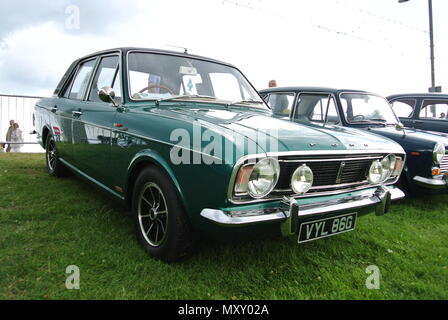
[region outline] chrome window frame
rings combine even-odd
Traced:
[[[342,125],[342,119],[343,119],[340,114],[340,111],[338,107],[338,102],[334,93],[330,92],[325,92],[305,91],[301,91],[297,93],[293,111],[291,116],[289,120],[294,121],[297,110],[298,109],[297,105],[299,101],[300,95],[305,94],[321,95],[322,96],[326,95],[329,97],[331,96],[334,102],[335,107],[339,118],[339,125]],[[316,123],[320,123],[310,120],[310,122]],[[326,122],[322,123],[322,125],[327,124],[327,122]],[[338,125],[336,124],[330,124],[333,125]]]
[[[73,77],[70,77],[67,79],[71,80],[69,84],[69,93],[68,97],[60,96],[62,98],[67,99],[73,101],[85,101],[86,93],[90,90],[91,82],[97,66],[98,62],[98,56],[93,56],[95,57],[90,57],[86,58],[83,60],[79,61],[76,68],[76,72],[74,73]],[[92,72],[89,78],[86,89],[82,98],[83,99],[75,99],[70,97],[71,92],[75,80],[78,75],[82,65],[91,61],[95,61],[94,66],[93,64]],[[64,85],[64,90],[61,90],[61,92],[65,92],[65,87]]]
[[[186,54],[177,53],[173,52],[166,53],[162,52],[157,52],[150,49],[146,50],[142,49],[135,49],[126,51],[126,76],[127,80],[126,97],[130,102],[154,102],[158,99],[133,99],[131,96],[130,78],[129,69],[129,55],[132,53],[146,53],[159,55],[179,57],[184,58],[188,58],[201,61],[218,64],[232,68],[238,71],[245,80],[258,96],[260,100],[264,104],[265,108],[261,108],[252,106],[247,106],[248,108],[252,108],[258,110],[269,111],[271,110],[266,103],[257,90],[247,78],[241,71],[241,70],[234,66],[223,62],[214,61],[199,57],[190,57]],[[205,103],[212,103],[219,104],[213,101],[191,100],[187,100],[190,101]],[[222,105],[224,103],[218,103]],[[176,101],[181,101],[180,99]]]
[[[97,58],[98,60],[94,69],[93,75],[90,80],[89,83],[88,91],[85,96],[83,101],[95,103],[106,103],[101,101],[95,101],[89,100],[91,92],[93,88],[93,82],[96,76],[101,63],[104,58],[117,56],[118,60],[117,65],[116,64],[114,76],[112,82],[112,86],[115,82],[119,71],[120,73],[121,71],[121,56],[118,51],[114,53],[107,53],[102,55],[98,55]],[[123,97],[121,97],[121,100],[123,100]],[[121,88],[121,83],[120,86]]]

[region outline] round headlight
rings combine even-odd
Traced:
[[[434,148],[433,153],[433,159],[436,164],[440,164],[445,154],[445,145],[442,143],[441,142],[437,142]]]
[[[279,178],[280,168],[277,160],[273,158],[266,158],[261,160],[254,166],[248,182],[248,192],[251,197],[256,198],[261,198],[265,196],[271,192],[275,186]]]
[[[375,185],[380,183],[382,178],[383,172],[383,167],[380,161],[379,160],[375,160],[370,167],[369,171],[368,178],[369,183]]]
[[[303,194],[309,191],[309,190],[312,186],[314,177],[311,168],[310,168],[304,164],[303,165],[297,168],[293,174],[291,180],[291,186],[293,190],[296,194]]]
[[[383,171],[382,173],[381,182],[384,182],[391,177],[391,176],[394,171],[396,163],[396,156],[392,154],[391,154],[387,156],[381,161],[381,163]]]

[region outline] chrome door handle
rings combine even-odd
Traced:
[[[58,111],[58,107],[56,106],[54,106],[51,110],[51,112],[56,113]]]
[[[80,111],[72,111],[72,115],[75,117],[80,117],[83,113]]]

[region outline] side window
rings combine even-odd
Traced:
[[[327,114],[327,123],[331,123],[336,124],[340,122],[335,103],[333,97],[321,97],[317,102],[309,117],[311,121],[316,122],[324,123]],[[328,115],[327,112],[327,105],[328,107]]]
[[[68,83],[64,89],[64,90],[61,96],[65,98],[69,98],[70,92],[73,82],[74,78],[76,74],[75,72],[74,74],[72,74],[68,82]]]
[[[445,120],[447,119],[448,109],[448,101],[440,100],[424,100],[422,106],[420,113],[420,118],[424,118],[435,119]]]
[[[92,83],[92,86],[89,97],[89,101],[102,101],[99,99],[98,92],[102,87],[113,87],[114,78],[115,78],[117,71],[118,60],[118,56],[110,56],[102,58]]]
[[[340,123],[340,118],[338,114],[337,107],[334,99],[331,95],[327,94],[311,93],[300,93],[296,106],[294,117],[295,120],[302,122],[310,122],[325,123],[325,116],[328,115],[327,122],[328,123],[336,124]],[[327,106],[328,108],[328,114],[327,113]]]
[[[416,100],[414,99],[400,99],[392,102],[392,107],[395,113],[398,117],[405,118],[410,118],[412,115],[414,111],[416,104]]]
[[[88,87],[88,85],[95,63],[96,59],[82,63],[80,67],[72,85],[69,96],[67,96],[71,99],[82,100]]]
[[[270,93],[266,101],[272,110],[274,115],[285,116],[289,116],[291,112],[294,101],[295,94],[291,93]]]

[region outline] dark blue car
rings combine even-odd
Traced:
[[[391,104],[396,114],[405,126],[425,130],[448,133],[448,94],[432,93],[424,93],[422,94],[402,94],[392,95],[387,98]]]
[[[429,132],[412,128],[405,128],[395,114],[385,97],[363,91],[355,90],[344,90],[316,87],[278,87],[259,91],[261,95],[271,108],[275,117],[285,118],[307,124],[316,128],[334,126],[342,126],[365,130],[391,139],[399,143],[405,149],[407,156],[406,165],[400,181],[410,192],[428,191],[433,192],[437,190],[448,193],[448,135],[443,133]]]

